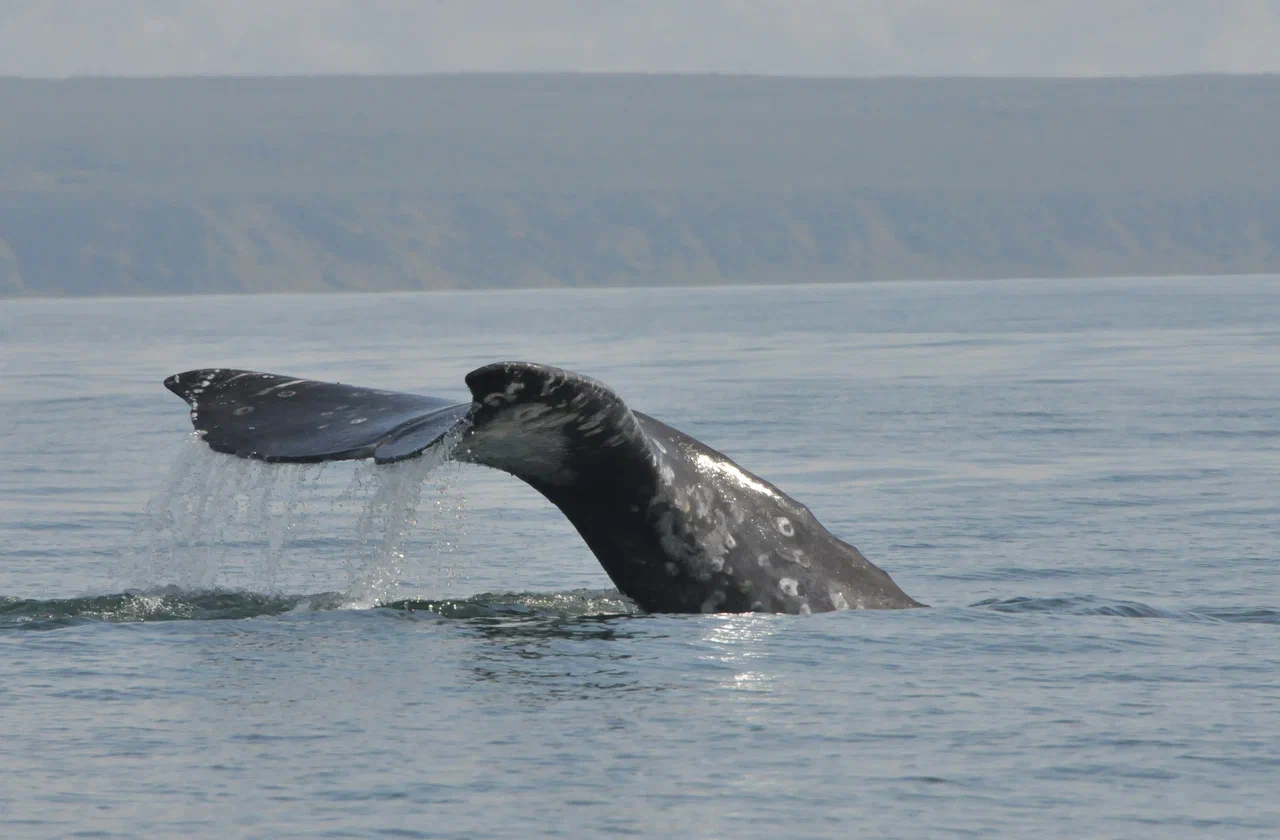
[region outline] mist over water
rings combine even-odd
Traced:
[[[1280,282],[1273,278],[1181,279],[372,296],[0,302],[0,833],[18,836],[581,836],[1066,836],[1259,837],[1280,833],[1274,786],[1280,705],[1280,503]],[[205,366],[232,366],[466,399],[462,375],[482,363],[514,358],[558,364],[608,381],[632,405],[696,436],[785,489],[932,609],[811,615],[648,616],[621,598],[564,517],[529,488],[501,474],[432,457],[396,464],[266,465],[212,453],[192,436],[185,406],[159,384],[171,372]]]

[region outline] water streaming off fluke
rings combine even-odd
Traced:
[[[147,504],[145,524],[137,534],[137,548],[121,573],[121,583],[133,588],[178,587],[185,590],[238,589],[260,592],[341,590],[351,605],[369,606],[408,595],[427,598],[457,574],[455,546],[461,533],[466,500],[453,489],[459,466],[448,457],[456,440],[451,437],[421,457],[391,465],[375,466],[371,460],[322,464],[269,464],[212,452],[193,434],[176,453],[167,478]]]

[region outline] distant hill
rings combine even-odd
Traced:
[[[1280,76],[1075,80],[927,79],[840,80],[678,76],[464,75],[419,77],[0,80],[0,294],[21,295],[353,290],[691,283],[851,281],[911,277],[1280,272]]]

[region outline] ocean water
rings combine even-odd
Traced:
[[[0,835],[10,837],[989,837],[1280,837],[1280,278],[1258,277],[347,296],[0,302]],[[643,616],[618,595],[569,524],[531,489],[500,473],[442,463],[268,467],[212,454],[191,438],[185,407],[159,384],[166,374],[201,366],[239,367],[465,398],[464,373],[502,358],[563,365],[611,383],[632,405],[706,441],[797,497],[931,609],[810,615]]]

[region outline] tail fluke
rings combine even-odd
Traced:
[[[443,399],[250,371],[214,368],[180,373],[165,379],[165,386],[190,404],[192,424],[208,445],[216,451],[264,461],[306,463],[335,460],[372,458],[385,463],[417,456],[465,421],[471,406]]]

